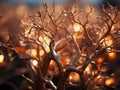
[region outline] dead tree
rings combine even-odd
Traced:
[[[119,40],[119,21],[120,23],[119,15],[120,13],[118,7],[114,7],[108,4],[109,8],[106,8],[103,6],[101,11],[99,11],[99,15],[93,15],[97,12],[96,8],[92,6],[88,6],[87,12],[82,9],[81,9],[76,5],[72,5],[68,7],[67,6],[59,5],[58,5],[54,3],[52,5],[44,4],[37,10],[36,10],[30,18],[31,18],[31,24],[27,23],[30,28],[24,32],[29,32],[24,36],[35,46],[31,47],[37,49],[37,55],[36,55],[38,63],[38,65],[34,67],[39,74],[38,78],[39,77],[40,78],[39,83],[37,82],[40,86],[37,90],[40,88],[44,90],[45,88],[44,83],[45,83],[51,88],[55,90],[64,90],[67,86],[71,86],[78,87],[83,90],[87,90],[101,88],[105,89],[108,86],[106,85],[107,81],[106,81],[108,77],[114,77],[117,75],[114,71],[107,76],[106,72],[110,73],[109,72],[108,68],[110,63],[111,63],[110,59],[115,59],[115,55],[120,52],[119,51],[119,46],[117,40]],[[58,75],[57,82],[52,81],[56,74]],[[76,77],[80,79],[76,81],[72,80],[75,76]],[[94,21],[91,20],[92,15],[95,17]],[[99,85],[100,79],[102,83],[103,81],[102,85]],[[40,55],[41,51],[43,54],[43,56]],[[50,66],[50,65],[54,64],[54,67]],[[75,75],[71,76],[73,72]],[[115,86],[111,88],[116,88],[116,86]],[[100,12],[104,14],[101,15]]]
[[[21,37],[20,44],[24,49],[21,53],[18,49],[18,53],[26,54],[24,60],[27,60],[26,67],[29,71],[30,75],[28,78],[25,73],[21,73],[21,75],[28,83],[29,81],[28,87],[32,90],[45,90],[49,89],[56,90],[69,90],[69,88],[85,90],[89,90],[96,89],[105,90],[110,88],[114,89],[118,89],[119,83],[118,79],[120,74],[119,69],[119,60],[118,62],[120,49],[119,41],[120,37],[119,33],[120,28],[119,23],[120,25],[120,16],[119,7],[114,7],[108,4],[108,8],[103,7],[99,10],[93,6],[87,6],[83,9],[79,8],[76,4],[67,6],[68,5],[60,5],[54,3],[50,5],[45,3],[46,4],[41,4],[39,8],[30,12],[29,16],[22,19],[21,21],[25,30],[21,33]],[[13,47],[13,50],[17,51],[16,47]],[[112,65],[117,65],[117,68],[116,68]],[[20,56],[19,58],[23,60]]]

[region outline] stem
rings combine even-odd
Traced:
[[[87,90],[87,85],[86,87],[85,83],[83,75],[84,77],[83,72],[84,71],[80,72],[80,77],[81,75],[80,79],[81,77],[81,85],[80,83],[81,90]]]
[[[43,60],[43,64],[41,68],[43,78],[45,76],[46,76],[47,71],[49,66],[49,64],[51,60],[50,53],[46,54],[44,59]]]

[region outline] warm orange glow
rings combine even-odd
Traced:
[[[0,67],[6,66],[4,65],[6,64],[4,60],[4,56],[2,55],[0,55]]]
[[[98,85],[103,85],[104,83],[104,77],[103,77],[100,75],[98,75],[98,76],[94,78],[94,82]]]
[[[25,47],[16,47],[14,48],[17,53],[24,53],[25,51]]]
[[[114,33],[115,29],[115,28],[114,24],[111,29],[111,33]]]
[[[90,74],[91,72],[92,65],[90,63],[86,68],[84,72],[86,74]]]
[[[96,75],[98,72],[98,70],[92,70],[91,73],[92,76]]]
[[[80,78],[79,74],[75,72],[71,72],[69,76],[69,80],[74,83],[75,82],[79,81],[80,79]]]
[[[66,70],[64,67],[63,71],[65,72]]]
[[[111,60],[115,59],[116,55],[116,53],[115,52],[112,52],[108,53],[108,55],[110,60]]]
[[[74,32],[77,32],[81,30],[81,25],[77,23],[74,23],[73,26]]]
[[[70,58],[66,58],[65,60],[61,60],[61,63],[63,67],[71,62]]]
[[[101,75],[98,75],[98,76],[94,78],[94,82],[98,82],[98,81],[101,77]]]
[[[34,57],[38,56],[37,55],[37,50],[35,49],[28,49],[28,51],[27,49],[25,53]]]
[[[105,39],[105,42],[102,44],[105,46],[111,46],[113,44],[113,40],[111,36],[107,36]]]
[[[115,79],[112,77],[109,78],[105,80],[105,85],[108,86],[113,85],[115,83]]]
[[[98,85],[103,85],[104,83],[104,78],[102,77],[98,79],[97,82]]]
[[[104,61],[103,60],[102,58],[98,58],[97,61],[98,64],[100,64]]]
[[[1,64],[4,60],[4,56],[2,55],[0,55],[0,62]]]
[[[47,46],[46,44],[45,49],[48,54],[50,51],[50,49],[48,45]]]
[[[65,61],[66,63],[70,63],[72,61],[68,58],[66,58]]]
[[[88,72],[90,71],[90,68],[88,67],[84,70]]]
[[[32,27],[26,27],[25,30],[25,36],[27,37],[31,37],[30,32],[30,28]],[[22,24],[26,24],[23,20],[22,22],[21,20]]]
[[[45,36],[39,36],[39,41],[41,41],[47,53],[51,52],[50,51],[49,45],[51,41],[50,38],[49,38]]]
[[[42,56],[45,54],[44,49],[43,51],[41,48],[40,53],[39,55]]]
[[[78,32],[74,32],[74,35],[76,39],[79,35],[79,33]]]
[[[36,36],[35,29],[33,27],[30,32],[30,28],[32,27],[27,27],[25,30],[25,36],[28,37],[32,38]]]
[[[39,41],[43,42],[43,44],[45,44],[49,45],[51,41],[51,39],[45,36],[39,36]]]
[[[57,64],[52,60],[50,62],[50,66],[53,65]]]
[[[82,68],[82,65],[79,65],[76,67],[77,69]]]
[[[32,60],[32,62],[33,66],[37,66],[38,64],[37,60]]]
[[[49,65],[49,69],[51,69],[51,70],[56,67],[56,64],[54,60],[51,60]]]

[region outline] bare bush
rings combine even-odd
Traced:
[[[120,50],[119,41],[119,32],[120,16],[119,7],[114,7],[108,4],[108,7],[102,6],[101,10],[99,10],[93,6],[87,6],[83,9],[76,5],[77,4],[66,6],[68,5],[50,4],[41,4],[39,8],[34,10],[27,15],[21,20],[23,29],[24,28],[23,32],[21,32],[19,41],[20,47],[13,47],[13,50],[16,56],[17,54],[17,59],[22,60],[23,66],[25,70],[20,70],[19,75],[27,81],[23,83],[22,89],[27,88],[30,90],[50,90],[48,89],[57,90],[68,90],[72,88],[76,90],[104,90],[112,88],[113,89],[118,90],[119,82],[119,54]],[[8,49],[9,47],[3,44],[3,48],[4,47]],[[19,61],[15,60],[15,63],[18,63]],[[10,60],[12,64],[14,60]],[[25,72],[30,75],[27,76]],[[23,86],[27,84],[27,87]],[[20,65],[16,65],[16,67],[18,66]]]

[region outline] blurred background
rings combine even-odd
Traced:
[[[22,40],[24,41],[22,36],[20,35],[24,34],[21,32],[25,30],[26,29],[30,29],[27,26],[28,25],[29,27],[30,18],[26,16],[30,16],[33,8],[31,10],[31,7],[34,7],[38,6],[40,4],[45,2],[50,3],[54,2],[64,4],[71,2],[72,3],[80,1],[80,6],[82,2],[83,7],[86,4],[91,4],[96,6],[100,6],[102,4],[106,4],[108,2],[113,5],[116,5],[120,3],[120,0],[0,0],[0,17],[3,17],[1,18],[0,19],[0,42],[3,42],[5,44],[9,42],[10,39],[12,44],[15,48],[16,52],[19,52],[21,56],[24,57],[22,54],[25,54],[22,52],[24,52],[26,47],[28,48],[34,45],[30,44],[29,47],[26,45],[24,48],[24,42],[20,42],[20,40]],[[2,67],[0,70],[0,84],[2,83],[1,81],[3,80],[4,82],[4,78],[1,77],[9,78],[5,76],[7,76],[15,73],[16,75],[16,71],[20,70],[19,69],[19,66],[21,66],[20,71],[22,71],[24,69],[27,71],[23,72],[27,76],[29,77],[29,69],[26,68],[26,63],[29,63],[28,60],[26,60],[27,62],[22,61],[15,52],[12,51],[13,54],[16,54],[14,55],[15,59],[11,61],[15,61],[11,64],[13,67],[9,69],[9,72],[7,72],[4,70],[8,67]],[[116,72],[120,70],[120,66],[119,55],[118,53],[118,57],[115,58],[116,60],[110,63],[108,67],[110,70],[105,74],[109,76],[110,75],[114,72]],[[19,75],[14,76],[16,77],[8,77],[10,78],[9,82],[15,83],[18,88],[21,86],[27,86],[28,82],[22,82],[25,81],[23,77]],[[3,83],[0,87],[0,90],[8,90],[14,90],[11,86],[11,89],[10,89],[9,85]],[[27,89],[23,89],[23,87],[22,87],[18,90],[29,90]],[[15,63],[19,61],[17,60],[21,60],[20,63]],[[113,89],[105,89],[108,90],[115,90]],[[11,52],[8,52],[8,56],[9,55]],[[12,59],[14,57],[10,54],[11,56]],[[4,66],[6,65],[5,62],[3,64]],[[57,81],[59,81],[56,78],[54,79]],[[24,24],[26,24],[26,26],[22,26]],[[8,88],[6,89],[1,89],[2,88]],[[19,4],[23,4],[23,5],[17,5]],[[28,6],[27,5],[30,6],[30,7],[26,7]],[[77,89],[73,89],[71,90],[75,90]],[[28,44],[30,43],[28,42],[27,42]],[[69,90],[72,88],[68,89]],[[25,6],[24,4],[26,4]],[[23,44],[23,48],[22,46]],[[119,78],[118,80],[120,80]],[[120,86],[119,84],[118,86]],[[77,90],[79,90],[78,88]],[[119,88],[118,90],[120,90]],[[93,21],[93,18],[92,19]],[[26,23],[27,22],[29,23]],[[119,43],[119,40],[118,41]],[[3,56],[2,57],[3,59]]]
[[[53,2],[54,1],[60,3],[65,3],[71,1],[73,0],[71,0],[0,0],[0,2],[13,3],[23,3],[35,5],[43,2]],[[104,3],[108,2],[112,4],[116,4],[120,3],[120,0],[74,0],[75,1],[80,1],[86,3],[90,3],[96,5],[101,5],[99,4]]]

